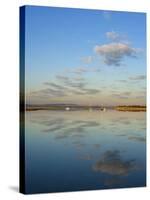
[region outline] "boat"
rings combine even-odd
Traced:
[[[106,108],[102,106],[101,108],[100,106],[100,110],[104,112],[106,111]]]
[[[70,107],[66,107],[65,110],[68,111],[70,110]]]

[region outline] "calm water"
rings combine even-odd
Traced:
[[[25,131],[26,153],[26,192],[31,193],[54,192],[84,190],[112,188],[133,187],[145,186],[146,182],[146,113],[142,112],[126,112],[108,111],[104,112],[96,111],[91,112],[87,111],[35,111],[31,112],[26,112],[26,127]]]

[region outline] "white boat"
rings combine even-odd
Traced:
[[[106,108],[105,107],[101,107],[100,110],[104,112],[106,111]]]
[[[68,111],[70,110],[70,107],[66,107],[65,110]]]
[[[107,111],[106,110],[106,108],[103,108],[103,112]]]

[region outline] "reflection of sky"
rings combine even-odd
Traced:
[[[26,72],[26,81],[27,103],[58,103],[105,104],[109,105],[116,104],[145,104],[146,68],[146,56],[145,17],[145,13],[113,12],[109,11],[109,18],[107,18],[104,11],[73,9],[57,8],[35,7],[26,6],[26,50],[25,54]],[[138,26],[135,25],[135,21],[138,21]]]
[[[126,112],[108,111],[104,113],[96,111],[91,112],[85,111],[64,112],[56,111],[35,111],[31,112],[26,112],[26,175],[28,187],[28,192],[46,192],[79,190],[122,187],[126,187],[145,186],[145,128],[145,112],[136,113]]]
[[[123,161],[120,155],[120,152],[116,150],[112,150],[114,151],[107,151],[101,156],[99,161],[93,166],[93,170],[97,172],[99,171],[103,173],[106,173],[111,175],[126,176],[133,170],[136,170],[136,163],[135,165],[134,160]]]

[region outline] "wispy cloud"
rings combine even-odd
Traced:
[[[69,70],[67,71],[73,74],[79,75],[80,76],[90,72],[90,73],[92,72],[95,73],[93,72],[98,72],[102,71],[98,68],[92,67],[88,68],[90,67],[77,67],[71,70]]]
[[[124,95],[118,94],[112,94],[111,96],[114,98],[124,99],[128,99],[129,97]]]
[[[137,99],[145,99],[146,97],[146,95],[139,95],[134,97]]]
[[[80,75],[83,75],[79,73],[79,75],[77,72],[77,75],[70,76],[61,75],[57,75],[56,74],[55,79],[56,80],[43,82],[43,85],[47,87],[36,91],[32,91],[29,95],[32,99],[33,96],[33,98],[37,97],[41,99],[44,98],[56,98],[67,97],[77,95],[95,95],[101,92],[99,89],[92,88],[88,86],[86,79],[82,76]],[[80,68],[78,72],[84,72],[87,71],[82,68]]]
[[[137,49],[133,48],[128,44],[124,43],[108,43],[110,44],[99,45],[95,46],[94,49],[95,52],[102,57],[105,64],[108,65],[120,66],[121,65],[124,58],[126,57],[135,58],[137,55]]]
[[[60,75],[56,75],[56,79],[64,81],[66,81],[70,79],[66,76]]]
[[[129,80],[135,81],[144,80],[146,79],[146,76],[144,75],[139,75],[135,76],[129,77]]]
[[[73,80],[78,81],[82,81],[86,80],[82,77],[78,76],[79,77],[73,77]]]
[[[93,58],[92,56],[88,56],[86,57],[82,57],[81,60],[83,63],[88,64],[92,62]]]
[[[123,83],[127,83],[129,81],[125,80],[118,80],[118,82]]]
[[[74,82],[70,80],[69,85],[70,87],[82,89],[85,88],[86,84],[85,82]]]
[[[128,96],[132,94],[131,92],[123,92],[120,94],[127,95]]]
[[[74,69],[70,72],[77,74],[82,74],[88,72],[88,68],[84,67],[78,67]]]
[[[42,96],[42,94],[48,95],[50,97],[61,97],[59,96],[63,97],[61,96],[67,96],[67,93],[66,92],[59,89],[55,90],[57,89],[47,88],[45,89],[44,89],[37,91],[37,94]]]
[[[124,40],[124,43],[128,43],[126,42],[128,41],[126,35],[124,34],[119,33],[115,31],[110,31],[106,32],[106,35],[107,39],[108,39],[114,42],[120,42],[118,41],[122,42],[121,41],[123,42]]]
[[[106,37],[109,39],[114,41],[119,40],[121,39],[120,35],[116,32],[114,31],[110,31],[112,32],[106,32]]]
[[[101,91],[97,89],[83,89],[83,91],[87,94],[91,94],[89,95],[100,93]]]
[[[67,88],[63,86],[55,83],[49,82],[45,82],[42,84],[47,85],[51,87],[57,89],[61,89],[59,90],[64,89],[65,89]]]
[[[130,97],[131,98],[132,93],[130,92],[120,92],[122,93],[117,94],[119,93],[112,93],[111,96],[115,98],[124,99],[128,99]]]

